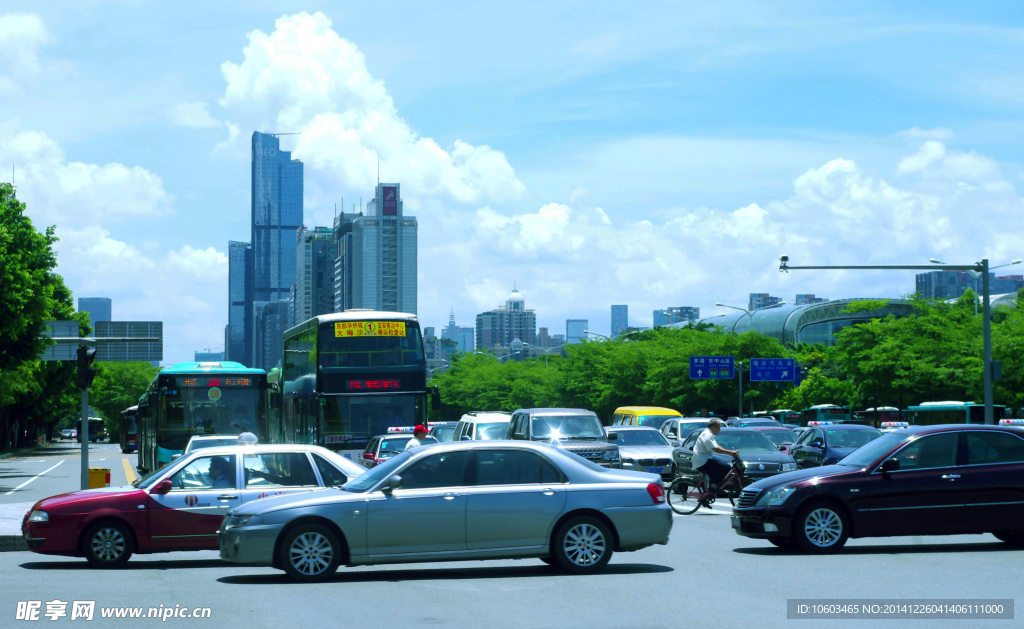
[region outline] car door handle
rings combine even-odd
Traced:
[[[545,488],[540,490],[539,491],[545,495],[552,495],[556,492],[553,489],[549,488]]]
[[[456,496],[456,494],[452,493],[445,493],[443,497],[446,500],[453,500]]]
[[[225,494],[218,496],[219,501],[220,500],[229,500],[238,499],[238,495],[231,495]]]
[[[941,476],[942,479],[952,480],[961,478],[960,477],[960,475],[951,474]]]

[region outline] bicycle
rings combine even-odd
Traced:
[[[688,515],[694,513],[702,506],[709,509],[716,499],[716,493],[709,488],[707,475],[701,473],[701,478],[695,486],[688,477],[679,476],[673,480],[667,491],[667,500],[673,511],[682,515]],[[743,465],[739,458],[734,458],[731,468],[719,486],[718,492],[724,491],[731,504],[735,507],[735,502],[743,488],[742,476],[743,472]],[[729,485],[736,485],[730,489]]]

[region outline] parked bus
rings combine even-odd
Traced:
[[[137,451],[138,447],[137,432],[137,416],[139,407],[137,405],[128,408],[120,413],[120,447],[122,453],[129,453]]]
[[[984,424],[984,405],[971,402],[948,401],[940,402],[925,402],[918,406],[910,406],[907,411],[910,423],[914,425],[963,424]],[[1005,415],[1005,407],[1000,405],[994,405],[993,409],[994,421],[997,425]]]
[[[171,462],[174,454],[182,454],[191,436],[214,434],[236,436],[242,432],[253,432],[262,443],[268,436],[268,412],[267,377],[263,370],[247,368],[236,362],[221,361],[200,363],[192,362],[180,363],[161,371],[151,382],[146,394],[147,401],[145,412],[139,414],[139,469],[145,472],[157,469]]]
[[[767,412],[775,418],[781,423],[786,424],[800,424],[801,412],[785,409],[776,409]]]
[[[878,428],[882,427],[883,421],[887,426],[895,424],[892,422],[904,422],[908,421],[897,407],[878,407],[865,409],[855,414],[855,418],[864,424]]]
[[[96,442],[101,441],[107,438],[104,421],[102,418],[90,417],[88,421],[89,437],[89,442]],[[76,422],[77,434],[76,440],[82,443],[82,420],[80,419]]]
[[[372,437],[388,433],[389,428],[427,424],[426,361],[417,317],[411,314],[364,310],[349,310],[312,318],[286,331],[284,341],[281,423],[286,442],[317,444],[335,450],[363,450]],[[432,388],[434,407],[439,407],[438,391]]]
[[[852,418],[849,407],[830,404],[820,404],[801,411],[800,416],[800,426],[808,426],[808,422],[812,421],[837,423],[844,422],[850,422]]]

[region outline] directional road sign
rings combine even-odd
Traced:
[[[786,382],[795,381],[797,377],[795,359],[772,358],[750,359],[750,381],[784,381]]]
[[[690,356],[690,379],[731,379],[735,377],[734,364],[734,356]]]

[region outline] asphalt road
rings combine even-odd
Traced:
[[[670,544],[614,556],[605,573],[588,577],[565,576],[535,560],[426,564],[340,569],[333,581],[315,585],[293,585],[274,569],[242,568],[221,563],[214,552],[176,553],[134,557],[122,571],[99,572],[88,569],[84,560],[46,557],[26,552],[0,553],[0,574],[4,574],[1,617],[14,618],[18,600],[94,600],[99,607],[130,606],[148,607],[211,607],[211,619],[167,619],[168,625],[271,627],[278,629],[330,625],[377,627],[579,627],[596,628],[836,626],[834,622],[786,620],[787,598],[891,599],[896,598],[1013,598],[1021,593],[1024,551],[1009,550],[989,535],[852,541],[841,555],[819,557],[798,555],[738,536],[731,530],[727,507],[718,512],[676,517]],[[1019,621],[935,620],[917,626],[978,627],[1019,626]],[[160,620],[101,619],[97,610],[93,626],[153,626]],[[883,627],[904,621],[844,621],[843,627]]]
[[[81,476],[81,445],[76,441],[56,441],[46,447],[15,458],[0,460],[0,504],[34,502],[46,497],[79,489]],[[138,477],[135,468],[137,458],[136,454],[121,455],[119,443],[89,443],[89,466],[95,468],[107,468],[111,470],[111,486],[123,485]],[[124,460],[128,461],[129,469],[125,469]]]

